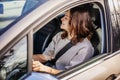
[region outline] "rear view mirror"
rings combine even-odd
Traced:
[[[3,14],[4,13],[4,9],[2,8],[4,8],[2,3],[1,5],[0,3],[0,14]]]

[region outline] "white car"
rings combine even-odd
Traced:
[[[21,79],[30,80],[103,80],[111,78],[111,77],[116,79],[119,80],[120,78],[120,35],[120,0],[49,0],[42,4],[38,3],[29,10],[25,12],[19,17],[12,22],[12,23],[7,26],[4,27],[0,26],[1,30],[0,31],[0,79],[3,80],[23,80]],[[96,31],[93,35],[91,42],[95,50],[94,54],[95,54],[90,60],[85,62],[86,63],[79,64],[75,66],[56,75],[47,74],[47,73],[36,72],[32,72],[32,57],[33,53],[35,54],[42,53],[44,50],[48,45],[52,38],[60,29],[61,22],[60,20],[62,16],[63,16],[65,11],[77,6],[81,6],[82,5],[86,5],[84,6],[90,7],[91,15],[93,22],[96,26]],[[0,20],[0,24],[1,23],[5,21]],[[28,5],[32,5],[32,2],[31,4]]]

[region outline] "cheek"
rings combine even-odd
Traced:
[[[61,23],[61,27],[62,29],[66,29],[70,26],[66,23],[62,24]]]
[[[69,26],[69,21],[67,20],[63,20],[61,25],[61,29],[68,30]]]
[[[70,22],[66,21],[64,26],[69,27],[69,23]]]

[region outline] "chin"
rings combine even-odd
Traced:
[[[61,26],[61,29],[67,31],[65,26]]]
[[[64,29],[64,26],[61,26],[61,29]]]

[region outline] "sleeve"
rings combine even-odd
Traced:
[[[80,64],[84,62],[89,60],[93,55],[94,51],[94,48],[85,47],[81,49],[77,52],[79,53],[75,53],[77,54],[71,59],[70,64],[71,65],[64,67],[67,69],[74,66],[78,64]]]
[[[59,38],[61,37],[60,33],[57,33],[53,38],[49,45],[48,46],[43,53],[43,56],[47,59],[45,60],[49,60],[53,59],[54,55],[55,47],[58,42]]]

